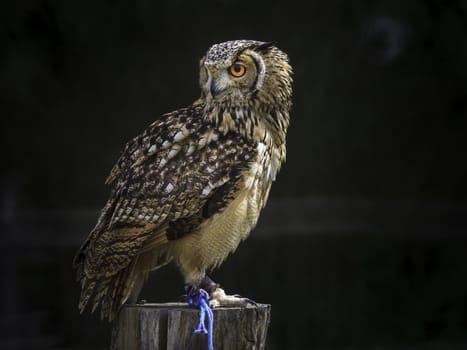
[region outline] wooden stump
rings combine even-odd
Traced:
[[[124,305],[113,327],[111,345],[111,350],[207,350],[207,334],[194,334],[194,330],[198,327],[200,310],[190,307],[184,303],[166,303],[164,304],[148,304]],[[267,330],[270,320],[270,305],[259,304],[255,306],[226,308],[219,308],[213,309],[214,318],[213,335],[214,350],[261,350],[265,348]]]

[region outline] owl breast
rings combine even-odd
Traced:
[[[257,147],[257,157],[250,162],[249,168],[245,169],[235,197],[227,207],[204,222],[194,234],[187,236],[177,244],[180,258],[179,265],[185,265],[211,267],[218,267],[228,255],[236,249],[240,242],[246,238],[255,226],[258,220],[261,210],[266,203],[270,188],[280,160],[274,160],[274,155],[270,153],[271,148],[260,142]]]

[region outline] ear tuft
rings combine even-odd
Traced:
[[[268,51],[272,48],[275,47],[276,42],[266,42],[254,47],[254,49],[255,51],[263,53]]]

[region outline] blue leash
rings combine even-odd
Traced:
[[[188,304],[200,309],[200,316],[198,328],[193,332],[197,334],[203,333],[208,335],[208,350],[213,350],[213,338],[212,340],[213,332],[213,323],[214,319],[213,314],[208,302],[209,296],[207,292],[203,290],[198,291],[200,292],[192,292],[189,296],[188,300]],[[208,318],[208,330],[205,326],[205,321],[206,313]]]

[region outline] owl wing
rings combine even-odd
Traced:
[[[222,134],[202,119],[203,109],[195,105],[163,116],[151,125],[144,133],[130,141],[126,146],[122,155],[112,170],[107,182],[114,185],[111,195],[101,214],[97,224],[79,251],[75,260],[75,265],[78,269],[78,280],[85,284],[100,278],[110,278],[130,265],[133,259],[144,250],[155,248],[192,232],[202,221],[220,211],[236,196],[244,169],[248,168],[250,159],[255,155],[255,147],[236,134]],[[91,295],[85,296],[84,306]],[[87,291],[92,294],[93,284]]]

